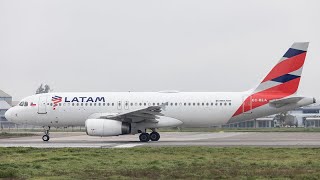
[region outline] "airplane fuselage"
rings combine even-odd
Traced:
[[[234,122],[253,119],[259,117],[265,116],[292,109],[292,106],[298,107],[314,103],[312,98],[305,98],[300,102],[289,106],[285,106],[281,108],[276,108],[269,105],[268,102],[274,100],[270,95],[267,97],[251,97],[251,102],[244,103],[250,94],[250,92],[163,92],[115,92],[105,93],[52,93],[29,96],[21,101],[20,105],[15,107],[15,112],[11,121],[22,124],[30,124],[40,126],[65,127],[70,126],[84,126],[87,119],[92,118],[99,117],[101,113],[108,114],[117,114],[129,112],[153,106],[164,106],[162,114],[167,117],[175,118],[183,122],[182,127],[207,127],[223,125],[229,122]],[[242,114],[234,115],[239,108],[243,110]],[[254,109],[255,104],[266,104]]]

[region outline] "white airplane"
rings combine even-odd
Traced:
[[[20,124],[27,124],[45,127],[44,128],[46,134],[42,137],[43,141],[48,141],[50,127],[85,126],[87,135],[94,136],[115,136],[127,134],[135,134],[140,133],[139,138],[141,142],[156,141],[160,140],[160,135],[156,130],[163,127],[207,127],[214,126],[262,117],[294,109],[295,108],[312,104],[316,102],[315,98],[311,97],[304,97],[296,94],[299,84],[309,42],[302,43],[294,43],[284,55],[278,63],[255,89],[243,92],[178,92],[174,91],[154,92],[110,92],[60,93],[56,92],[52,93],[33,95],[25,98],[20,102],[18,106],[13,107],[5,113],[5,117],[10,121]],[[152,133],[147,133],[146,129],[151,129]]]

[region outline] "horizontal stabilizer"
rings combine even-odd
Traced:
[[[288,97],[290,98],[285,98],[283,99],[270,101],[270,105],[274,107],[279,108],[285,106],[289,104],[294,104],[298,102],[304,98],[302,97]]]

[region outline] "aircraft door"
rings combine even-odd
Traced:
[[[125,101],[125,107],[124,105],[125,110],[129,110],[129,102],[127,101]]]
[[[119,100],[117,106],[118,110],[121,110],[122,108],[122,102],[120,101]]]
[[[252,96],[247,97],[246,95],[244,98],[243,96],[243,102],[242,109],[244,114],[251,114],[252,112]]]
[[[39,97],[38,108],[38,114],[47,114],[46,106],[47,102],[47,96],[41,96]]]

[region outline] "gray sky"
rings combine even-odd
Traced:
[[[15,100],[34,94],[37,87],[42,83],[47,83],[56,91],[153,91],[168,90],[191,91],[241,91],[251,89],[259,83],[277,62],[294,41],[311,41],[300,88],[300,94],[320,97],[320,87],[318,79],[320,78],[320,10],[320,1],[284,0],[267,0],[263,1],[249,0],[234,1],[228,0],[221,1],[205,0],[154,1],[148,0],[139,1],[127,0],[101,1],[65,0],[43,1],[11,0],[0,0],[0,47],[1,75],[0,88],[13,96]]]

